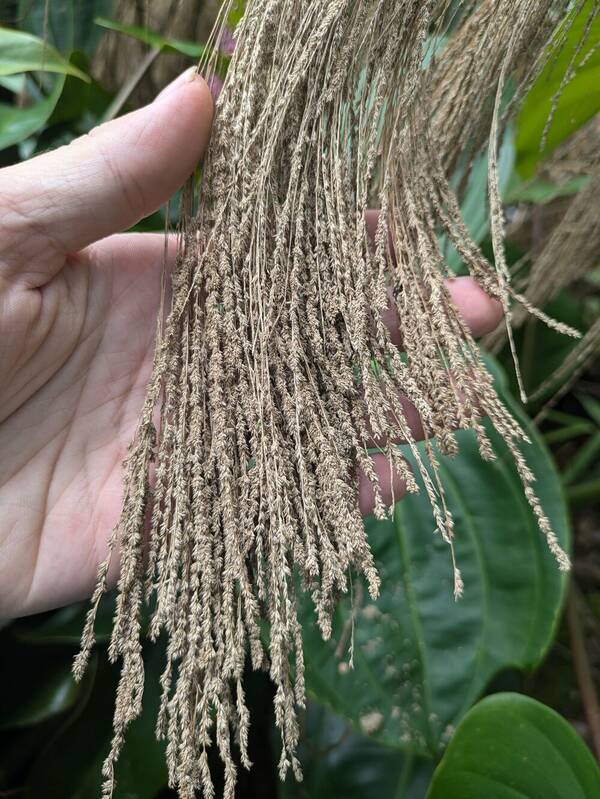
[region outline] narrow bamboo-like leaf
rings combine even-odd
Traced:
[[[90,77],[73,65],[52,47],[40,39],[28,33],[6,28],[0,28],[0,75],[6,76],[35,71],[41,71],[58,73],[64,75],[72,75],[88,82]]]
[[[193,58],[200,58],[206,52],[206,47],[202,45],[193,42],[170,38],[166,38],[148,29],[137,26],[125,24],[99,17],[96,20],[96,24],[102,27],[131,37],[161,51],[172,52],[177,52]]]
[[[66,77],[64,74],[58,76],[51,94],[46,98],[27,108],[19,108],[6,104],[0,104],[0,150],[18,144],[34,134],[44,126],[52,114],[62,93]]]
[[[461,453],[454,459],[443,459],[441,473],[456,526],[456,552],[465,582],[465,598],[455,603],[452,592],[452,569],[448,549],[437,533],[426,494],[408,497],[398,504],[393,522],[367,521],[369,538],[382,578],[381,597],[375,604],[365,600],[354,621],[354,671],[347,665],[352,630],[349,599],[338,606],[332,642],[322,643],[309,602],[304,617],[308,689],[313,696],[360,729],[386,744],[434,756],[447,741],[458,723],[497,673],[509,667],[529,669],[540,663],[552,639],[564,595],[565,579],[559,572],[525,498],[511,458],[497,434],[489,430],[499,458],[493,463],[482,462],[474,437],[468,432],[460,433]],[[512,408],[534,442],[523,451],[538,480],[535,488],[563,546],[569,546],[568,518],[559,477],[541,438],[520,409]],[[504,400],[512,404],[501,378],[497,383]],[[343,640],[343,658],[336,651]]]
[[[469,712],[457,730],[433,779],[427,799],[540,799],[596,799],[600,794],[600,771],[590,752],[572,727],[553,710],[530,698],[516,694],[498,694],[482,701]]]
[[[552,55],[548,64],[532,88],[522,108],[517,125],[517,168],[522,177],[531,177],[535,172],[538,163],[552,152],[555,148],[600,111],[600,49],[598,45],[600,38],[600,13],[596,16],[588,30],[596,0],[588,0],[583,5],[569,31],[564,44],[557,53]],[[574,60],[574,70],[567,84],[561,89],[561,85]],[[545,144],[543,138],[550,116],[551,121]]]
[[[567,197],[575,195],[585,186],[589,179],[586,175],[559,183],[553,183],[540,179],[533,179],[526,181],[521,181],[517,178],[510,184],[505,195],[505,203],[512,204],[522,202],[540,204],[547,204],[561,197]],[[512,177],[517,177],[515,172]]]
[[[233,29],[238,25],[242,18],[245,12],[246,4],[246,0],[234,0],[232,7],[229,13],[227,21],[230,28]]]

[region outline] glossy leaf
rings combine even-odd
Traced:
[[[0,717],[0,730],[13,730],[35,725],[68,711],[76,702],[81,692],[81,685],[76,684],[72,676],[72,652],[55,648],[45,651],[43,661],[39,660],[36,650],[8,641],[4,642],[10,646],[10,657],[5,658],[0,668],[0,706],[2,710]]]
[[[354,670],[347,668],[350,600],[339,604],[331,643],[322,642],[310,604],[306,603],[304,621],[308,689],[314,697],[357,727],[385,744],[435,756],[441,750],[457,724],[496,674],[507,668],[530,669],[539,664],[552,640],[566,586],[526,501],[512,459],[496,432],[489,430],[498,457],[494,463],[482,462],[473,436],[468,431],[460,434],[461,452],[454,460],[442,459],[441,473],[456,526],[456,552],[465,582],[465,597],[457,603],[453,600],[451,563],[447,547],[439,538],[426,495],[410,496],[398,504],[393,522],[367,521],[369,538],[382,578],[381,598],[375,603],[366,600],[354,623]],[[568,521],[559,478],[544,444],[521,410],[513,405],[513,411],[527,430],[533,442],[522,450],[538,479],[536,490],[562,544],[568,547]],[[346,637],[344,661],[335,651]],[[504,379],[498,378],[498,388],[508,402]]]
[[[71,605],[53,612],[42,618],[25,619],[16,623],[13,628],[13,635],[21,642],[39,646],[71,645],[75,647],[79,646],[84,623],[89,607],[89,601]],[[108,594],[101,599],[96,620],[95,632],[97,643],[104,643],[109,639],[112,629],[114,609],[114,594]]]
[[[66,799],[89,799],[100,796],[102,783],[101,768],[110,747],[113,714],[118,670],[101,660],[89,702],[59,733],[39,757],[32,768],[24,799]],[[158,700],[157,686],[165,652],[158,646],[151,646],[145,662],[147,677],[142,716],[131,725],[116,771],[117,788],[115,798],[154,799],[167,782],[164,747],[156,741],[154,731]]]
[[[423,799],[430,781],[433,768],[430,763],[399,752],[395,749],[383,746],[364,736],[356,734],[345,722],[315,703],[310,703],[303,721],[301,744],[298,755],[302,766],[304,779],[300,784],[290,775],[285,782],[280,784],[279,793],[280,799],[360,799],[367,797],[398,797],[402,799]]]
[[[56,107],[61,95],[65,81],[65,75],[59,75],[49,96],[39,101],[27,108],[19,108],[15,106],[6,104],[0,104],[0,150],[18,144],[31,136],[44,127]]]
[[[64,58],[52,47],[37,37],[25,32],[0,27],[0,75],[6,76],[35,71],[52,72],[64,75],[72,75],[85,81],[89,81],[88,76]]]
[[[598,45],[600,38],[600,13],[596,15],[588,31],[588,26],[595,8],[595,0],[587,0],[579,12],[567,35],[566,40],[557,53],[553,53],[547,65],[527,96],[519,117],[516,143],[517,149],[517,169],[524,178],[533,175],[539,162],[600,111],[600,49]],[[575,72],[561,91],[561,85],[573,62]],[[543,135],[551,114],[552,118],[543,150]]]
[[[91,56],[94,52],[103,32],[93,22],[98,15],[111,16],[114,8],[114,0],[46,0],[19,0],[19,27],[49,41],[63,54],[68,54],[74,50],[80,50]]]
[[[144,43],[162,52],[176,52],[194,58],[199,58],[204,54],[206,50],[205,46],[194,42],[163,37],[159,34],[148,29],[133,25],[125,24],[100,17],[96,19],[96,24],[102,27],[128,36]]]
[[[23,72],[23,74],[12,75],[0,77],[0,86],[6,89],[14,94],[18,94],[24,91],[26,83],[26,76]]]
[[[600,771],[590,752],[572,727],[554,711],[530,698],[516,694],[499,694],[484,700],[469,712],[456,732],[440,765],[435,773],[427,799],[543,799],[596,799],[600,794]]]

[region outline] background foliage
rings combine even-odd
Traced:
[[[264,675],[248,674],[248,693],[253,713],[253,773],[242,776],[239,796],[284,799],[378,797],[429,799],[592,799],[600,794],[600,779],[594,755],[600,754],[600,719],[595,687],[600,671],[600,510],[600,372],[593,360],[550,408],[537,403],[524,408],[514,401],[509,354],[502,347],[490,363],[500,392],[530,434],[526,455],[537,476],[541,502],[563,544],[573,550],[575,568],[570,587],[557,570],[522,494],[513,466],[497,440],[498,461],[482,463],[470,434],[464,433],[460,457],[444,463],[444,477],[457,529],[457,550],[466,585],[466,598],[454,604],[447,547],[432,535],[435,526],[425,497],[411,497],[398,505],[393,521],[366,523],[384,584],[378,603],[361,603],[362,585],[354,585],[354,603],[340,604],[332,643],[323,644],[312,620],[312,608],[304,608],[308,684],[311,700],[303,720],[302,758],[306,781],[280,785],[274,777],[278,746],[271,717],[271,688]],[[189,1],[188,18],[171,14],[169,2],[119,4],[110,0],[52,0],[47,17],[43,0],[0,0],[0,166],[66,143],[101,122],[143,102],[173,74],[199,57],[198,33],[213,4]],[[89,799],[99,796],[100,766],[109,744],[116,674],[102,652],[110,630],[112,609],[110,596],[102,604],[99,623],[100,649],[84,682],[76,687],[69,673],[86,609],[82,604],[2,626],[0,640],[0,796]],[[565,47],[533,88],[514,127],[505,136],[500,167],[509,223],[509,254],[512,264],[542,245],[588,178],[584,168],[557,182],[544,173],[546,160],[588,129],[597,139],[600,104],[600,16],[573,76],[553,115],[543,151],[539,150],[549,113],[578,40],[575,26]],[[155,646],[147,651],[148,685],[143,716],[133,725],[119,768],[117,799],[166,799],[169,795],[161,748],[153,735],[162,652]],[[551,376],[574,345],[532,320],[517,332],[526,388],[533,390]],[[547,311],[585,333],[599,319],[599,268],[558,296]],[[487,170],[484,158],[477,162],[464,199],[463,214],[474,237],[489,251],[486,199]],[[164,230],[165,218],[158,212],[139,228]],[[129,57],[127,79],[120,72],[115,49]],[[354,671],[348,663],[351,630],[354,634]],[[456,253],[447,253],[452,267],[461,271]]]

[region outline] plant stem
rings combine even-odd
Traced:
[[[152,48],[147,54],[140,64],[138,68],[130,77],[120,90],[104,114],[102,121],[105,122],[112,120],[118,115],[134,90],[161,52],[160,48]]]
[[[600,762],[600,707],[594,683],[591,666],[586,648],[583,630],[579,613],[580,599],[575,583],[572,583],[567,605],[567,620],[571,642],[571,649],[573,656],[575,670],[581,698],[587,722],[589,727],[596,756]]]

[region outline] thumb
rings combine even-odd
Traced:
[[[111,234],[127,229],[165,203],[190,175],[203,155],[209,139],[213,113],[211,93],[205,81],[194,73],[187,73],[161,94],[151,105],[105,124],[67,146],[0,172],[0,203],[3,207],[2,227],[13,252],[12,263],[21,262],[25,271],[33,256],[38,262],[42,253],[50,263]]]

